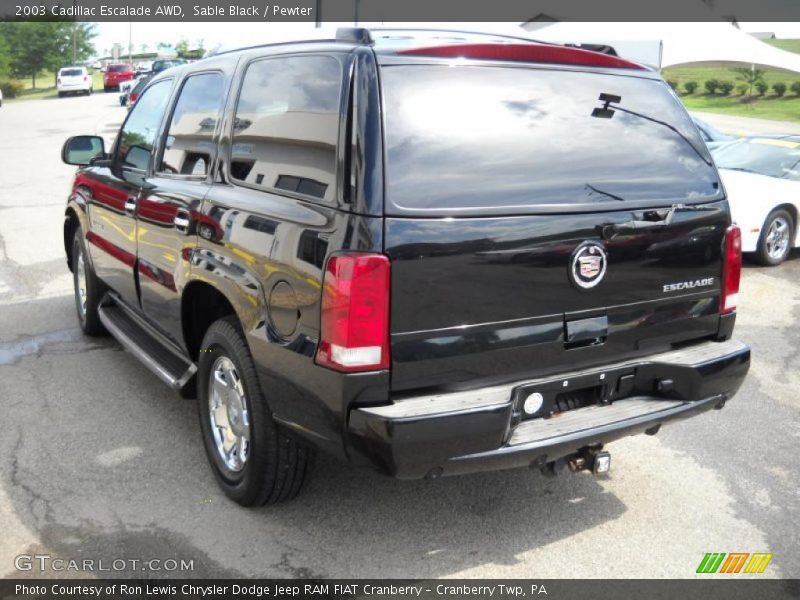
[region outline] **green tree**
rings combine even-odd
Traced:
[[[752,95],[753,86],[757,88],[759,83],[763,82],[765,73],[763,70],[752,68],[740,67],[732,69],[737,75],[737,79],[742,81],[748,85],[748,95]]]
[[[28,21],[24,22],[0,22],[0,38],[8,50],[6,55],[11,75],[18,77],[31,77],[34,89],[36,86],[36,77],[44,70],[54,71],[64,66],[84,61],[95,52],[92,40],[96,35],[94,24],[59,21],[57,22]]]
[[[175,45],[175,49],[178,57],[185,57],[189,52],[189,43],[187,39],[182,39]]]
[[[11,67],[10,64],[10,54],[7,41],[0,35],[0,79],[7,78],[10,74]]]

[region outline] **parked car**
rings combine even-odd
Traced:
[[[126,63],[113,63],[108,65],[104,75],[104,91],[109,91],[115,89],[119,89],[120,83],[131,80],[134,78],[134,73],[132,67]]]
[[[735,137],[723,133],[710,124],[692,114],[692,118],[708,148],[712,150],[735,139]]]
[[[63,97],[68,94],[77,93],[86,95],[90,95],[93,90],[92,78],[87,68],[82,66],[63,67],[57,72],[56,81],[57,92],[59,97]]]
[[[187,64],[185,60],[177,59],[162,59],[151,62],[151,71],[139,73],[134,80],[120,86],[120,105],[130,107],[136,100],[141,93],[144,86],[153,76],[167,69]]]
[[[146,75],[138,78],[130,85],[126,86],[120,95],[120,105],[128,108],[128,111],[135,103],[152,77]]]
[[[728,195],[733,218],[742,230],[742,252],[752,253],[759,263],[770,266],[778,265],[787,258],[792,248],[800,247],[800,236],[798,232],[798,214],[800,210],[800,136],[761,136],[745,138],[717,149],[713,154]]]
[[[342,29],[335,40],[269,45],[226,53],[154,76],[133,106],[108,154],[99,136],[77,136],[64,142],[63,160],[79,166],[65,212],[64,234],[67,262],[73,273],[78,321],[86,335],[112,334],[161,379],[185,396],[197,397],[202,437],[213,472],[225,493],[244,506],[272,503],[295,497],[307,475],[313,448],[405,480],[515,467],[607,473],[611,461],[605,444],[725,405],[736,393],[749,367],[750,348],[732,338],[741,264],[740,239],[710,154],[681,104],[656,72],[617,57],[573,48],[475,36],[470,44],[407,45],[400,49],[375,44],[368,29]]]
[[[2,107],[3,97],[2,89],[0,89],[0,107]]]

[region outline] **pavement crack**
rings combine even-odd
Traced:
[[[25,481],[22,468],[20,464],[20,457],[24,444],[24,437],[21,429],[18,429],[18,436],[11,453],[11,467],[10,478],[12,485],[12,489],[18,489],[28,496],[28,510],[32,518],[43,526],[52,521],[52,510],[50,501]],[[42,509],[37,510],[38,506]]]

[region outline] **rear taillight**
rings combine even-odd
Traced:
[[[741,232],[738,226],[732,224],[726,231],[724,245],[722,280],[720,304],[720,314],[727,314],[735,311],[737,305],[742,263]]]
[[[58,78],[57,81],[57,85],[60,85],[61,83],[61,78]]]
[[[88,76],[84,76],[83,79],[84,82],[88,82]]]
[[[131,103],[135,103],[136,102],[138,98],[138,94],[134,93],[131,93],[129,97]]]
[[[332,256],[328,262],[323,281],[320,340],[316,358],[317,364],[342,372],[370,371],[389,368],[389,320],[390,260],[383,254],[347,253]]]

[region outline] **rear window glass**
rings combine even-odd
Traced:
[[[62,77],[66,77],[79,76],[83,75],[84,73],[82,69],[63,69],[60,74]]]
[[[113,72],[125,72],[130,70],[130,67],[127,65],[112,65],[108,67],[108,71]]]
[[[527,208],[592,207],[663,201],[694,202],[719,196],[718,177],[707,149],[692,122],[663,82],[649,79],[584,72],[505,67],[407,65],[384,67],[382,78],[386,110],[387,192],[388,202],[402,211],[427,212],[462,210],[520,212]],[[621,97],[605,110],[601,93]]]
[[[331,200],[335,189],[336,149],[338,134],[342,67],[336,59],[326,56],[295,56],[265,59],[253,63],[247,68],[236,109],[230,167],[230,174],[233,179],[264,189],[289,191],[316,199]]]

